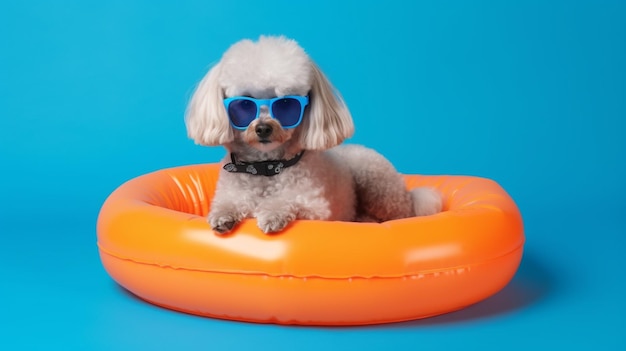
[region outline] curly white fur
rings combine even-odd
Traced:
[[[267,233],[280,231],[295,219],[383,221],[420,215],[429,215],[441,211],[442,201],[440,194],[433,189],[421,188],[407,191],[401,176],[385,158],[371,149],[356,145],[335,147],[353,134],[354,128],[351,116],[341,97],[318,67],[295,41],[280,37],[262,37],[257,41],[243,40],[233,45],[200,82],[190,102],[186,117],[188,135],[200,145],[224,145],[229,153],[222,162],[230,162],[230,153],[235,153],[241,161],[252,162],[292,158],[302,150],[306,150],[301,160],[278,175],[269,177],[221,171],[208,219],[211,226],[217,233],[226,233],[244,218],[256,218],[260,229]],[[292,129],[283,129],[278,122],[270,117],[267,109],[262,108],[260,117],[252,122],[245,131],[232,129],[223,102],[224,98],[241,95],[263,99],[287,95],[308,95],[310,100],[301,125]],[[263,139],[256,128],[261,125],[268,126],[273,130],[269,137]]]

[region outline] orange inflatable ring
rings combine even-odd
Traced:
[[[457,310],[487,298],[502,289],[513,277],[521,260],[524,240],[521,216],[516,205],[505,191],[493,181],[481,178],[458,176],[406,176],[407,187],[434,186],[444,194],[444,212],[431,216],[397,220],[381,223],[363,223],[297,220],[279,234],[265,235],[257,228],[255,219],[244,220],[233,233],[223,237],[213,233],[205,219],[209,209],[220,168],[217,164],[178,167],[154,172],[128,181],[111,194],[102,207],[98,221],[98,245],[102,263],[112,278],[128,290],[145,300],[163,307],[193,314],[234,320],[286,324],[342,325],[374,324],[418,319]]]

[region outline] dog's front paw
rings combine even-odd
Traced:
[[[210,214],[208,220],[209,223],[214,231],[220,234],[225,234],[232,230],[235,225],[240,221],[235,215],[229,214]]]
[[[257,216],[257,223],[259,228],[266,234],[278,232],[284,229],[289,223],[295,219],[295,215],[291,214],[268,213],[268,214],[261,215]]]

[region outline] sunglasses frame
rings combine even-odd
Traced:
[[[297,127],[302,121],[305,109],[309,102],[309,96],[291,95],[287,95],[268,99],[258,99],[246,96],[236,96],[224,99],[224,104],[230,122],[233,128],[240,130],[245,130],[254,120],[259,118],[261,109],[261,106],[267,106],[271,118],[276,119],[280,122],[280,120],[273,116],[272,107],[273,103],[279,100],[287,98],[294,99],[300,103],[301,109],[297,123],[291,126],[282,126],[287,129]],[[233,122],[228,111],[231,103],[237,100],[246,100],[255,103],[256,107],[256,116],[252,119],[248,125],[244,127],[236,126]]]

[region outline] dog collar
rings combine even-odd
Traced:
[[[273,160],[254,162],[247,162],[236,160],[236,153],[231,153],[231,158],[232,162],[224,165],[222,169],[232,173],[245,173],[253,175],[273,176],[281,173],[284,169],[295,165],[301,158],[304,152],[303,150],[289,160]]]

